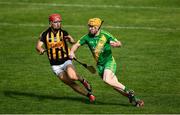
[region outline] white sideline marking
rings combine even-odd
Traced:
[[[169,31],[179,31],[180,29],[180,28],[163,28],[149,27],[144,27],[130,26],[103,26],[103,28],[116,29],[122,29],[137,30],[154,30]],[[0,26],[7,26],[22,27],[48,27],[48,24],[29,24],[31,23],[27,24],[16,24],[4,22],[5,23],[0,23]],[[87,28],[86,26],[80,25],[63,25],[63,27],[72,28]]]
[[[95,5],[79,4],[65,4],[49,3],[36,3],[20,2],[0,2],[0,4],[13,5],[29,5],[33,6],[31,5],[38,6],[55,6],[70,7],[81,7],[85,8],[83,7],[94,8],[114,8],[129,9],[180,9],[179,7],[164,7],[148,6],[131,6],[115,5]]]

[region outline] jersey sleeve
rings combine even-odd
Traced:
[[[103,31],[103,32],[106,36],[108,39],[108,41],[118,41],[117,38],[116,39],[113,35],[106,31]]]
[[[78,40],[78,42],[81,46],[82,45],[86,44],[86,37],[84,36],[82,37]]]
[[[112,36],[108,39],[111,41],[118,41],[117,38],[116,38]]]
[[[41,33],[39,38],[40,40],[41,41],[45,43],[46,37],[45,32]]]
[[[68,36],[69,34],[66,30],[62,30],[63,34],[63,36]]]

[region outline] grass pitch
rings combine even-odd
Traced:
[[[23,113],[44,113],[53,114],[57,113],[62,114],[93,114],[97,113],[102,114],[148,113],[155,114],[165,114],[180,113],[179,104],[180,106],[180,71],[180,20],[180,0],[110,0],[91,0],[87,1],[81,0],[55,0],[51,1],[47,0],[1,0],[0,3],[0,75],[0,113],[14,113],[18,114]],[[103,83],[99,76],[90,73],[77,63],[74,62],[79,73],[89,80],[93,87],[93,90],[97,100],[95,104],[89,104],[87,98],[81,96],[59,81],[51,71],[47,57],[38,55],[35,50],[35,45],[39,35],[48,25],[48,15],[52,13],[61,13],[63,20],[63,28],[66,30],[77,40],[87,32],[87,19],[94,17],[100,17],[105,21],[102,28],[108,31],[124,43],[122,48],[112,49],[115,58],[117,63],[117,74],[119,81],[136,91],[137,95],[145,101],[145,106],[142,108],[136,108],[129,104],[127,99],[119,94],[110,87]],[[82,47],[77,53],[77,57],[84,62],[94,65],[96,65],[87,47]]]

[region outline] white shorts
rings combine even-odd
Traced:
[[[64,64],[58,65],[52,65],[51,67],[54,73],[58,76],[59,76],[59,74],[66,70],[66,69],[68,65],[72,65],[72,61],[70,60],[68,60],[63,63]]]

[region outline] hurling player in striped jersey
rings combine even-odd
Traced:
[[[95,96],[92,95],[92,90],[90,84],[84,79],[79,76],[76,72],[74,67],[72,63],[72,61],[69,57],[69,52],[70,50],[67,43],[68,42],[72,44],[75,43],[74,39],[69,34],[67,31],[62,29],[61,27],[62,19],[60,15],[58,14],[51,14],[49,17],[49,26],[45,31],[44,30],[40,36],[36,45],[36,49],[39,53],[40,54],[44,54],[44,52],[47,52],[47,56],[49,60],[52,70],[59,79],[69,86],[75,91],[80,94],[88,97],[90,101],[91,102],[95,101]],[[74,81],[79,81],[83,84],[86,89],[83,88]]]

